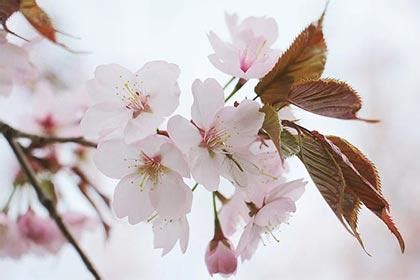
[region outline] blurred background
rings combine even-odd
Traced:
[[[359,227],[366,246],[372,257],[367,256],[353,237],[346,232],[312,183],[308,184],[305,194],[298,202],[298,210],[287,225],[282,226],[278,243],[272,242],[260,247],[252,260],[241,264],[234,279],[420,279],[420,203],[419,172],[420,114],[418,110],[420,95],[418,91],[420,59],[419,17],[420,1],[412,0],[391,1],[371,0],[349,1],[331,1],[326,15],[324,27],[329,53],[324,76],[345,80],[359,92],[365,104],[359,116],[382,120],[379,124],[372,125],[354,121],[339,121],[295,111],[304,126],[324,133],[342,136],[360,148],[377,165],[382,178],[384,195],[390,202],[392,215],[406,242],[406,253],[401,255],[397,242],[383,223],[365,208],[361,213]],[[46,42],[36,46],[40,60],[70,86],[79,86],[92,77],[95,66],[114,61],[135,71],[149,60],[161,59],[178,64],[181,69],[180,85],[183,92],[178,112],[188,116],[192,100],[189,86],[195,78],[215,77],[222,85],[230,78],[213,67],[206,58],[212,51],[205,34],[211,29],[225,38],[228,34],[224,21],[224,12],[237,13],[242,17],[267,15],[276,19],[279,27],[279,38],[275,46],[284,50],[305,26],[318,18],[326,1],[302,0],[285,1],[275,0],[246,1],[242,0],[176,0],[172,1],[156,0],[63,0],[59,1],[39,0],[39,5],[47,11],[59,29],[83,39],[60,38],[74,49],[89,51],[88,55],[74,55]],[[81,243],[106,279],[211,279],[204,263],[204,252],[213,230],[210,193],[199,189],[194,194],[193,208],[189,218],[191,230],[189,248],[184,256],[177,247],[163,259],[153,247],[151,227],[145,224],[130,226],[123,221],[117,221],[109,241],[105,242],[100,230],[85,236]],[[19,261],[0,259],[1,279],[91,279],[89,274],[72,248],[68,246],[56,256],[42,258],[28,255]],[[27,37],[35,34],[20,15],[15,15],[10,22],[10,28]],[[291,176],[308,176],[297,161],[290,160]],[[18,110],[0,103],[2,116],[15,114]],[[254,83],[249,83],[241,90],[241,94],[251,96]],[[112,193],[113,184],[108,186]]]

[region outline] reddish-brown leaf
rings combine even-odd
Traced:
[[[372,162],[359,150],[347,141],[339,137],[333,136],[328,136],[328,138],[333,144],[339,148],[341,152],[345,155],[362,176],[375,188],[382,198],[381,185],[380,179],[376,168]],[[398,240],[402,251],[404,252],[405,248],[404,240],[389,214],[389,206],[387,202],[385,204],[377,199],[370,196],[364,196],[363,191],[358,194],[361,198],[364,205],[378,216],[383,221]],[[360,191],[360,189],[356,187],[356,191]]]
[[[323,72],[326,61],[326,53],[327,49],[322,30],[322,23],[325,11],[316,23],[312,23],[300,33],[286,52],[281,56],[276,64],[271,71],[262,78],[255,88],[256,93],[259,95],[264,103],[281,106],[282,103],[286,101],[288,93],[292,84],[303,80],[319,78]]]
[[[272,140],[278,151],[280,156],[282,156],[281,149],[281,136],[282,128],[278,115],[277,111],[270,105],[266,104],[259,110],[265,114],[265,116],[262,128],[269,136],[271,140]]]
[[[324,116],[342,119],[357,119],[369,122],[377,122],[373,120],[366,120],[358,118],[356,114],[361,108],[361,100],[356,91],[344,82],[331,79],[326,79],[322,80],[313,80],[301,82],[292,86],[288,95],[287,102],[297,106],[307,111]]]
[[[7,21],[12,14],[19,11],[20,5],[20,0],[1,0],[0,3],[0,21],[4,30],[5,31],[14,35],[20,38],[24,39],[9,29],[7,25]]]
[[[283,121],[283,125],[296,129],[298,133],[297,139],[300,145],[300,151],[298,155],[304,164],[318,189],[341,222],[359,242],[364,249],[364,246],[357,229],[358,212],[362,203],[370,210],[376,214],[388,227],[398,240],[402,251],[405,249],[403,238],[394,224],[389,214],[389,205],[380,190],[380,181],[376,170],[373,164],[356,148],[343,139],[332,136],[327,137],[315,131],[310,131],[291,122]],[[348,224],[343,223],[344,219]]]

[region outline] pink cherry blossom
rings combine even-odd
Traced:
[[[47,82],[42,81],[37,83],[34,89],[34,95],[32,103],[32,112],[24,115],[20,118],[19,123],[20,127],[27,132],[48,135],[52,135],[64,137],[74,137],[81,136],[81,133],[79,124],[82,116],[86,108],[83,104],[88,102],[87,95],[83,89],[72,91],[59,91],[58,94],[51,84]]]
[[[246,205],[245,200],[244,194],[241,190],[237,189],[233,195],[226,204],[225,203],[219,212],[218,217],[224,234],[228,237],[233,235],[236,231],[238,223],[242,220],[247,222],[249,219],[249,210]]]
[[[167,218],[159,217],[154,220],[152,228],[154,235],[154,247],[162,249],[162,256],[166,254],[173,249],[177,241],[179,240],[180,248],[184,254],[188,246],[189,234],[189,225],[185,215],[177,218]]]
[[[205,261],[209,272],[212,277],[214,273],[215,274],[220,274],[227,277],[235,273],[237,268],[237,260],[233,246],[228,239],[224,238],[221,240],[212,240],[209,244],[206,251],[205,257]]]
[[[238,24],[238,16],[235,14],[232,15],[226,14],[225,17],[231,38],[230,42],[223,41],[212,31],[207,35],[215,53],[209,56],[210,62],[217,68],[223,72],[247,80],[253,78],[260,78],[266,74],[274,65],[277,59],[279,52],[270,48],[277,38],[278,34],[277,25],[273,18],[259,17],[248,17]]]
[[[12,91],[14,84],[26,84],[36,79],[37,73],[36,68],[30,63],[29,55],[25,49],[16,45],[7,42],[6,35],[4,31],[0,30],[0,96],[8,96]]]
[[[152,135],[134,144],[128,145],[122,140],[110,140],[100,144],[94,158],[95,163],[99,170],[111,178],[120,179],[114,193],[113,208],[118,218],[128,217],[129,223],[135,224],[145,220],[155,211],[163,218],[176,218],[184,216],[191,210],[192,196],[191,190],[183,181],[182,177],[189,177],[188,166],[182,154],[167,137],[159,135]]]
[[[95,72],[95,78],[88,83],[88,88],[95,105],[89,108],[82,121],[81,125],[86,137],[101,140],[116,136],[124,135],[125,141],[131,143],[144,138],[154,133],[165,117],[171,115],[178,106],[180,91],[177,81],[180,71],[177,65],[161,61],[153,61],[145,64],[141,69],[134,73],[123,67],[116,64],[98,66]]]
[[[67,241],[53,220],[47,217],[41,217],[32,210],[30,208],[25,214],[19,217],[17,224],[20,235],[29,243],[33,252],[39,254],[51,253],[56,255]],[[73,212],[67,212],[62,215],[64,223],[65,223],[76,238],[79,238],[83,232],[89,229],[92,229],[94,224],[91,219],[81,213]]]
[[[247,204],[250,209],[250,219],[246,225],[237,247],[237,253],[243,261],[251,258],[257,248],[263,232],[270,232],[273,236],[273,231],[281,224],[287,221],[291,213],[296,211],[295,201],[297,201],[304,192],[304,187],[306,183],[300,179],[283,184],[281,184],[271,190],[265,197],[262,207],[257,207],[252,203]]]
[[[259,105],[257,102],[246,100],[242,102],[236,107],[224,107],[223,90],[221,86],[213,79],[208,79],[203,82],[197,80],[192,84],[192,89],[194,100],[191,111],[192,122],[178,115],[171,118],[168,122],[168,133],[171,138],[176,144],[188,157],[191,172],[194,179],[211,191],[217,190],[220,180],[220,176],[230,172],[225,170],[232,164],[238,165],[236,158],[235,150],[249,145],[256,137],[258,132],[262,125],[264,114],[259,112]],[[241,168],[242,174],[247,171]]]
[[[29,248],[29,244],[25,238],[20,232],[16,223],[12,220],[4,213],[0,213],[0,257],[4,257],[19,258],[23,255],[28,252]]]

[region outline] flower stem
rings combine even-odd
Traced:
[[[236,93],[237,92],[238,92],[247,81],[247,80],[240,78],[242,79],[239,79],[233,90],[225,100],[225,103],[231,99]]]
[[[57,226],[63,235],[67,240],[74,248],[80,256],[86,267],[96,279],[101,279],[100,275],[96,270],[93,264],[81,248],[63,221],[55,206],[54,202],[48,197],[44,193],[28,160],[28,159],[19,143],[13,138],[13,133],[11,136],[10,132],[2,132],[9,144],[29,181],[33,187],[41,204],[45,207],[48,212],[50,216],[55,222]]]
[[[225,90],[236,78],[237,77],[233,77],[224,85],[223,90]]]
[[[215,229],[216,229],[220,228],[220,224],[217,211],[216,200],[216,192],[212,192],[213,211],[214,215]]]

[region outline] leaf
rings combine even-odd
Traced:
[[[347,141],[339,137],[333,136],[326,137],[336,146],[340,149],[340,150],[349,160],[353,165],[360,173],[378,192],[382,196],[381,188],[381,184],[377,169],[373,163],[359,150]],[[386,205],[378,204],[376,200],[372,200],[367,196],[363,201],[364,205],[377,215],[387,226],[389,229],[396,237],[399,242],[402,252],[404,252],[405,248],[403,237],[402,237],[389,214],[389,206],[387,203]]]
[[[283,157],[287,158],[297,154],[298,152],[299,154],[300,149],[299,145],[294,135],[287,130],[288,129],[283,129],[281,133],[281,152],[283,156]]]
[[[52,181],[48,179],[47,179],[40,181],[40,186],[45,196],[52,201],[53,201],[54,204],[57,204],[58,199],[57,195],[55,191],[55,187]]]
[[[333,136],[326,137],[315,131],[310,131],[291,122],[283,122],[284,125],[296,129],[299,133],[297,137],[301,150],[298,156],[304,164],[315,184],[320,192],[340,221],[359,242],[364,250],[364,246],[357,229],[358,212],[362,203],[379,217],[384,222],[399,241],[403,253],[405,248],[403,238],[394,224],[389,214],[389,206],[380,189],[380,181],[376,170],[373,164],[356,148],[343,139]],[[347,221],[347,225],[343,222]]]
[[[19,11],[20,5],[20,0],[1,0],[0,3],[0,21],[4,30],[5,31],[18,37],[24,40],[26,40],[9,29],[7,25],[7,21],[11,15],[15,14],[14,13]]]
[[[20,11],[33,27],[43,36],[52,42],[57,43],[56,38],[56,30],[53,25],[47,13],[42,10],[38,5],[35,0],[20,0]]]
[[[366,120],[358,118],[356,114],[361,108],[362,105],[361,100],[356,91],[344,82],[331,79],[326,79],[322,80],[318,80],[306,81],[293,85],[290,90],[287,101],[288,102],[305,110],[313,113],[329,117],[344,119],[357,119],[369,122],[378,122],[374,120]]]
[[[272,140],[278,151],[280,155],[281,156],[282,156],[281,147],[281,138],[282,126],[278,117],[278,114],[276,110],[271,105],[267,104],[265,104],[260,110],[260,111],[265,113],[264,121],[262,127],[269,136],[271,140]]]
[[[271,71],[262,78],[255,88],[255,92],[259,95],[264,103],[280,106],[287,100],[287,96],[291,86],[295,83],[304,80],[320,78],[326,62],[326,55],[327,47],[324,38],[322,28],[322,24],[325,11],[318,21],[311,24],[300,33],[286,52],[281,56],[276,64]]]

